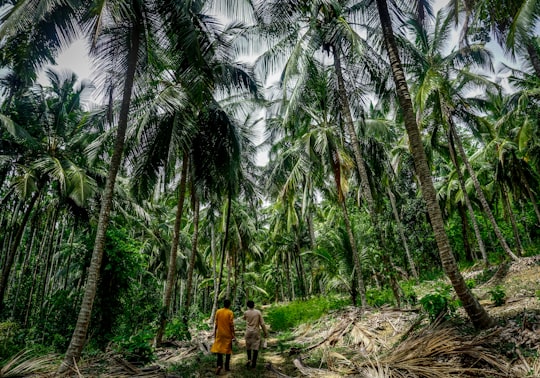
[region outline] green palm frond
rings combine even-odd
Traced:
[[[11,135],[17,140],[22,142],[22,143],[30,148],[36,148],[39,144],[31,135],[25,128],[20,126],[16,123],[9,117],[3,114],[0,114],[0,125],[8,131],[10,135]]]

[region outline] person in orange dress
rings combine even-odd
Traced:
[[[211,348],[211,352],[217,354],[217,366],[216,375],[219,375],[223,366],[223,355],[225,355],[225,371],[230,371],[230,362],[232,351],[232,343],[235,339],[234,320],[234,315],[230,309],[231,301],[228,299],[224,299],[224,307],[218,310],[215,315],[214,342]]]

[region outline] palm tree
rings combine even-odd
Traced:
[[[100,127],[90,130],[95,126],[87,123],[81,98],[91,89],[86,82],[77,87],[77,76],[73,73],[48,70],[46,74],[52,86],[45,88],[37,86],[20,93],[19,97],[6,105],[5,112],[1,122],[13,139],[10,143],[14,153],[10,158],[14,171],[13,188],[18,190],[22,198],[30,198],[23,217],[13,237],[0,278],[0,309],[3,304],[3,300],[14,257],[26,229],[26,225],[38,199],[48,191],[57,193],[61,204],[69,208],[83,208],[96,189],[97,184],[88,171],[89,162],[84,151],[85,147],[94,140]],[[81,130],[88,131],[81,134]]]
[[[91,14],[96,22],[96,32],[100,31],[102,27],[111,32],[110,38],[103,40],[97,40],[102,44],[95,44],[94,52],[102,56],[123,56],[118,62],[115,58],[113,64],[118,64],[117,68],[122,72],[123,86],[114,144],[100,210],[97,226],[95,242],[80,310],[71,341],[57,373],[63,374],[68,372],[80,358],[86,339],[87,331],[91,316],[105,244],[107,227],[109,221],[116,178],[122,162],[122,158],[133,90],[139,66],[139,60],[144,51],[150,51],[150,42],[149,37],[153,35],[154,20],[148,17],[155,12],[153,3],[132,1],[129,7],[121,7],[115,8],[113,4],[101,3],[91,10]],[[115,22],[111,25],[102,25],[103,20]],[[121,31],[120,35],[114,35],[113,31]],[[111,17],[103,17],[107,13]],[[115,54],[107,55],[114,51]]]
[[[481,87],[491,85],[485,78],[469,71],[468,67],[475,66],[482,68],[491,66],[491,61],[489,53],[482,44],[469,44],[451,52],[447,56],[442,53],[450,34],[451,18],[440,12],[436,15],[435,24],[435,30],[430,34],[419,20],[411,20],[409,24],[414,33],[420,37],[415,39],[416,47],[404,40],[412,59],[411,71],[415,84],[416,100],[421,121],[427,127],[431,124],[434,131],[438,131],[440,125],[446,126],[451,160],[458,171],[458,179],[462,178],[457,158],[453,153],[457,152],[467,170],[472,181],[483,210],[491,224],[496,236],[507,255],[514,260],[517,258],[508,245],[502,233],[488,204],[476,175],[462,146],[461,138],[458,134],[456,122],[461,120],[464,125],[474,125],[472,121],[474,117],[469,111],[468,103],[463,92],[473,83]],[[480,234],[463,179],[459,183],[463,193],[469,203],[468,208],[479,243],[481,242]],[[487,259],[483,253],[485,264]]]
[[[449,241],[444,226],[441,210],[437,201],[436,192],[433,184],[427,159],[418,127],[407,83],[398,50],[391,19],[386,0],[377,0],[376,3],[384,41],[391,67],[398,98],[409,140],[409,144],[415,163],[415,169],[419,178],[423,197],[426,203],[443,267],[474,326],[478,328],[487,328],[493,325],[493,321],[467,286],[463,277],[460,273],[450,247]]]

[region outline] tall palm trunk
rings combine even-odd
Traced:
[[[523,248],[517,224],[508,196],[508,192],[503,184],[501,190],[502,194],[503,206],[505,210],[507,217],[510,221],[512,228],[515,242],[518,253],[521,257],[523,254]]]
[[[408,263],[409,263],[410,269],[415,279],[419,279],[419,275],[416,266],[409,249],[406,237],[405,236],[402,223],[398,213],[394,194],[392,192],[388,186],[387,191],[390,201],[394,217],[397,224],[398,231],[403,244],[405,250]]]
[[[127,61],[123,92],[114,147],[101,204],[96,233],[95,242],[80,310],[74,331],[63,361],[58,369],[57,374],[62,375],[72,370],[80,358],[85,343],[98,283],[99,275],[106,239],[106,232],[108,227],[112,205],[116,178],[121,165],[130,108],[132,93],[138,60],[140,42],[140,33],[142,29],[141,14],[135,8],[136,18],[130,32],[130,43]]]
[[[0,313],[3,309],[4,296],[7,288],[8,280],[13,264],[15,255],[20,244],[29,219],[35,204],[40,195],[40,191],[38,188],[33,194],[27,206],[20,224],[14,238],[11,243],[1,272],[0,283]]]
[[[186,287],[186,298],[184,303],[183,314],[183,321],[187,329],[189,318],[189,307],[190,309],[193,294],[192,285],[193,281],[194,269],[196,260],[198,243],[199,223],[200,208],[199,199],[197,194],[195,188],[193,188],[193,211],[194,217],[193,222],[194,228],[192,238],[192,245],[187,274]]]
[[[341,64],[340,54],[337,47],[333,46],[333,52],[334,64],[336,72],[341,110],[345,123],[346,129],[350,139],[350,143],[352,144],[356,165],[360,179],[363,195],[366,200],[368,206],[367,206],[371,216],[374,217],[374,202],[371,190],[366,166],[360,147],[359,141],[355,131],[344,81]]]
[[[506,254],[513,260],[518,260],[518,257],[512,252],[503,235],[488,204],[475,172],[474,171],[468,159],[458,134],[450,117],[448,117],[450,131],[461,158],[472,180],[478,197],[485,213],[496,235],[498,240]]]
[[[433,184],[427,159],[413,109],[410,95],[404,72],[398,52],[391,21],[386,0],[376,0],[377,6],[382,28],[384,42],[388,53],[399,102],[403,114],[406,130],[408,135],[410,148],[415,162],[415,169],[420,180],[423,197],[425,201],[439,252],[443,268],[450,280],[469,317],[476,328],[489,328],[495,323],[467,286],[463,277],[458,269],[445,229],[441,210],[437,201],[435,188]]]
[[[228,203],[227,211],[225,227],[225,234],[221,250],[221,254],[220,267],[218,279],[214,287],[214,296],[211,314],[210,321],[211,325],[214,326],[215,314],[217,310],[218,301],[223,274],[224,263],[225,259],[225,254],[228,241],[229,237],[232,200],[232,193],[233,192],[229,191],[228,196]],[[214,264],[216,263],[214,260]]]
[[[340,202],[344,218],[344,221],[352,252],[353,256],[353,260],[356,276],[356,280],[357,292],[360,296],[361,307],[362,309],[366,308],[367,304],[366,294],[365,287],[363,279],[360,259],[358,249],[352,228],[350,220],[346,206],[346,202],[343,198]]]
[[[455,152],[454,139],[452,133],[448,133],[449,144],[449,148],[450,156],[457,173],[458,179],[459,184],[462,191],[469,214],[473,227],[475,235],[482,257],[483,262],[485,267],[488,267],[489,263],[486,252],[485,245],[482,238],[477,220],[468,193],[466,189],[465,181],[461,170],[458,163]]]
[[[183,210],[186,188],[188,163],[189,157],[186,151],[184,152],[182,161],[181,178],[178,191],[178,201],[172,240],[169,261],[166,283],[163,299],[163,305],[159,327],[157,331],[154,344],[157,346],[161,344],[163,335],[166,325],[171,303],[172,294],[176,278],[176,265],[180,232]]]

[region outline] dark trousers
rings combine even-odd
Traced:
[[[252,350],[254,351],[247,349],[248,364],[250,360],[251,362],[251,367],[255,368],[256,367],[256,363],[258,356],[258,350]]]
[[[231,354],[225,354],[225,370],[230,370],[230,364]],[[223,354],[217,354],[217,367],[223,367]]]

